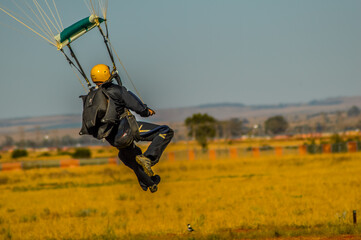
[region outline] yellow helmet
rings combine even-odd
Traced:
[[[99,65],[95,65],[91,70],[91,78],[93,82],[97,85],[99,85],[103,83],[108,80],[111,76],[109,67],[107,65],[103,64],[97,64]]]

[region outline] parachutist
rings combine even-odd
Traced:
[[[109,67],[103,64],[100,64],[93,67],[91,71],[91,79],[98,87],[88,93],[88,95],[82,96],[83,102],[82,128],[79,134],[88,134],[98,139],[105,139],[113,146],[119,150],[118,157],[127,166],[133,170],[137,177],[141,188],[145,191],[149,188],[152,193],[157,191],[160,178],[158,175],[154,175],[152,167],[159,162],[160,157],[172,138],[174,134],[173,130],[166,125],[158,125],[146,122],[136,121],[134,116],[130,113],[129,109],[143,117],[148,117],[154,115],[155,111],[151,109],[145,104],[135,95],[123,86],[112,83],[112,76],[110,73]],[[142,152],[140,148],[135,144],[139,141],[150,141],[151,143],[145,152]]]

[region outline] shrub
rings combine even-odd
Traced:
[[[91,158],[91,153],[90,149],[86,148],[77,148],[76,150],[75,148],[75,152],[72,155],[73,158]]]
[[[48,152],[45,152],[40,154],[39,153],[38,157],[48,157],[52,155]]]
[[[17,158],[24,157],[28,156],[28,154],[27,150],[23,149],[17,149],[13,151],[11,156],[13,157],[11,158]]]

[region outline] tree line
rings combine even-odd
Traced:
[[[188,136],[196,140],[203,149],[206,150],[208,145],[208,140],[213,138],[224,139],[229,139],[238,138],[245,134],[252,135],[272,135],[285,134],[286,132],[292,134],[302,133],[321,132],[328,130],[333,131],[340,130],[334,127],[331,129],[326,129],[325,124],[317,123],[314,128],[306,124],[301,126],[297,125],[290,129],[290,125],[285,117],[281,115],[272,116],[265,120],[263,124],[256,124],[252,126],[248,126],[247,123],[249,123],[247,119],[240,120],[239,118],[234,118],[222,121],[218,121],[213,117],[207,114],[197,113],[185,119],[185,124],[188,130]],[[353,106],[345,113],[348,118],[358,117],[361,113],[360,109],[356,106]],[[352,129],[361,129],[361,120],[356,125],[352,126]],[[337,116],[334,125],[338,125],[341,113],[337,112]],[[326,113],[320,113],[317,115],[322,115],[325,119]],[[348,130],[347,127],[341,130]]]
[[[207,145],[208,140],[215,137],[220,138],[230,139],[239,137],[246,132],[249,133],[253,131],[253,128],[246,127],[241,120],[237,118],[233,118],[229,120],[222,121],[218,121],[213,117],[207,114],[197,113],[190,117],[186,118],[185,123],[188,129],[188,136],[196,140],[203,149],[207,149]],[[282,116],[275,116],[267,119],[264,124],[266,133],[273,134],[279,134],[285,132],[288,127],[288,123],[286,119]]]

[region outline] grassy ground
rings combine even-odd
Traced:
[[[95,166],[61,169],[45,169],[5,172],[0,172],[0,239],[269,239],[273,238],[288,239],[361,239],[361,225],[352,225],[352,210],[361,211],[361,153],[328,155],[269,157],[207,160],[160,162],[155,168],[155,172],[161,175],[162,179],[157,193],[143,192],[139,186],[133,173],[124,166]],[[191,233],[186,232],[188,222],[196,231]]]

